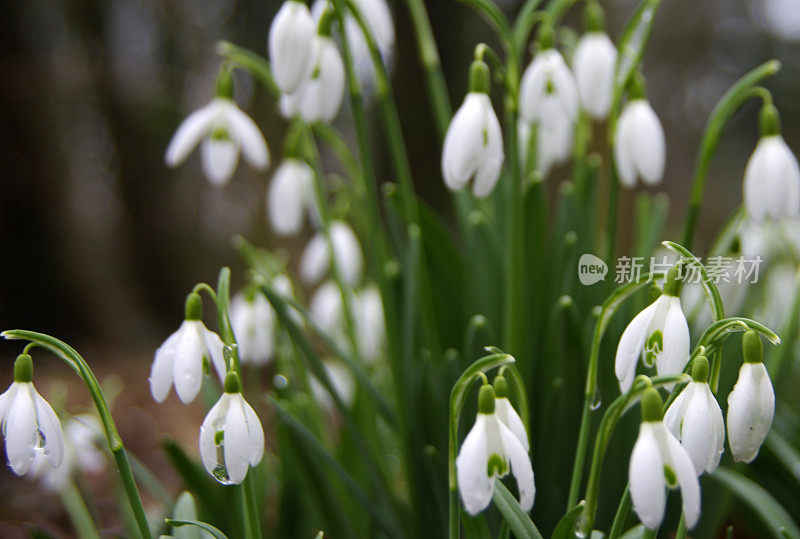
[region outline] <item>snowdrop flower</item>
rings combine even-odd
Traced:
[[[221,381],[224,379],[226,368],[223,353],[223,342],[217,334],[207,329],[201,320],[202,316],[202,301],[198,293],[192,292],[187,296],[184,323],[156,351],[149,381],[154,399],[158,402],[163,402],[168,395],[173,384],[180,400],[185,404],[192,402],[199,392],[204,372],[210,369],[209,363],[215,369]]]
[[[393,61],[395,42],[395,29],[390,9],[385,0],[355,0],[353,2],[364,18],[366,25],[378,48],[382,60],[387,70],[391,69]],[[367,97],[374,91],[375,72],[366,37],[356,19],[349,12],[345,17],[345,31],[357,76]],[[320,19],[327,5],[328,0],[315,0],[310,11],[316,20]]]
[[[268,192],[267,203],[267,211],[273,230],[282,236],[296,235],[302,228],[306,212],[313,216],[313,220],[318,221],[313,192],[313,180],[314,172],[308,164],[301,160],[293,158],[286,158],[274,173]]]
[[[679,487],[681,491],[683,512],[688,529],[694,527],[700,515],[700,488],[695,468],[688,453],[662,422],[661,406],[662,402],[657,390],[651,387],[645,391],[641,401],[642,413],[639,435],[632,451],[629,468],[630,491],[634,509],[644,525],[651,529],[657,529],[662,522],[666,501],[665,486],[672,488]]]
[[[352,405],[355,395],[355,383],[349,370],[337,362],[325,361],[324,366],[327,374],[335,391],[344,404],[348,406]],[[334,402],[330,394],[323,384],[315,377],[310,377],[309,384],[313,398],[319,403],[322,408],[329,412],[333,411],[335,407]]]
[[[587,21],[587,33],[582,36],[577,45],[573,57],[573,66],[581,104],[590,117],[596,120],[603,120],[607,118],[610,110],[614,86],[614,80],[617,58],[617,50],[608,36],[603,30],[603,16],[602,9],[597,2],[592,2],[587,5],[585,13]]]
[[[746,167],[744,179],[744,203],[749,216],[759,224],[769,218],[777,220],[786,217],[795,218],[800,212],[800,167],[796,158],[787,145],[780,133],[780,124],[777,110],[772,104],[763,105],[760,113],[761,137]]]
[[[488,93],[490,85],[488,65],[477,59],[471,66],[470,75],[470,91],[448,127],[443,146],[441,162],[441,169],[445,184],[449,189],[456,191],[463,188],[474,178],[472,186],[473,194],[479,198],[484,198],[492,192],[499,176],[504,158],[501,127],[492,106]]]
[[[345,223],[341,221],[332,221],[329,230],[331,243],[334,251],[337,269],[342,278],[347,285],[352,287],[357,285],[361,278],[363,263],[363,254],[357,238],[352,229]],[[317,282],[330,270],[330,251],[327,239],[322,230],[313,236],[303,253],[300,264],[300,275],[309,285]]]
[[[335,338],[343,339],[344,322],[342,298],[340,290],[334,281],[328,280],[318,287],[311,297],[309,304],[309,314],[316,324],[324,331]]]
[[[756,456],[771,426],[774,414],[775,399],[772,385],[767,371],[762,361],[763,351],[760,335],[753,331],[747,331],[743,337],[744,362],[740,368],[738,380],[728,397],[727,426],[728,440],[734,459],[738,462],[751,462]]]
[[[256,466],[263,456],[265,444],[263,428],[258,417],[252,407],[246,402],[241,393],[241,382],[237,374],[231,370],[225,377],[225,392],[207,414],[200,428],[199,448],[202,461],[208,473],[223,485],[238,484],[245,479],[249,466]]]
[[[103,438],[101,422],[92,414],[81,414],[69,419],[64,428],[64,457],[61,465],[54,469],[47,463],[47,458],[40,452],[36,452],[31,468],[34,476],[40,479],[46,488],[55,492],[61,492],[68,486],[75,472],[79,470],[85,473],[97,473],[103,470],[106,465],[105,456],[98,446],[98,442]]]
[[[43,452],[50,466],[55,468],[61,465],[64,453],[64,440],[60,422],[52,407],[41,397],[32,384],[33,365],[31,357],[25,353],[17,357],[14,367],[14,381],[0,397],[0,424],[5,440],[6,453],[10,466],[16,475],[22,476],[29,470],[37,452]]]
[[[382,299],[378,288],[373,285],[368,285],[358,292],[355,297],[354,310],[355,320],[360,356],[368,362],[373,362],[377,360],[382,350],[386,332],[385,325]]]
[[[643,89],[631,90],[631,98],[624,107],[619,117],[614,136],[614,157],[620,182],[626,187],[634,187],[638,175],[646,185],[654,185],[660,183],[664,172],[666,154],[665,137],[660,121],[649,103],[643,96]],[[640,80],[635,86],[643,85]]]
[[[495,392],[495,413],[502,424],[509,428],[519,441],[527,453],[530,449],[528,436],[521,418],[512,405],[507,396],[508,392],[507,382],[504,376],[498,375],[494,380],[493,385]]]
[[[456,459],[456,468],[458,485],[466,511],[472,515],[476,515],[488,506],[492,498],[495,477],[504,477],[510,470],[514,476],[520,495],[520,505],[523,511],[529,511],[532,507],[535,494],[534,476],[529,456],[523,445],[517,437],[498,417],[495,406],[495,392],[491,385],[485,384],[480,388],[478,412],[475,424],[464,439]]]
[[[259,170],[265,170],[269,163],[269,154],[266,142],[254,121],[237,106],[232,99],[232,84],[230,72],[222,72],[218,80],[217,97],[208,104],[189,115],[180,126],[172,138],[165,155],[165,162],[170,167],[176,167],[182,164],[197,144],[201,143],[201,158],[204,174],[213,185],[220,186],[227,184],[233,175],[241,152],[250,165]]]
[[[577,117],[578,111],[578,97],[577,84],[562,55],[555,49],[545,44],[525,70],[522,77],[520,89],[520,115],[528,123],[544,123],[552,126],[562,123],[571,127]]]
[[[635,317],[625,329],[620,339],[615,360],[615,370],[622,392],[628,392],[633,382],[637,363],[639,356],[647,367],[651,367],[655,364],[659,375],[676,374],[681,372],[689,359],[690,335],[687,321],[681,307],[681,302],[679,297],[681,285],[676,265],[668,274],[662,295]]]
[[[698,475],[705,471],[710,474],[716,470],[723,452],[725,429],[721,410],[707,382],[709,365],[705,356],[699,356],[693,361],[692,372],[693,380],[681,392],[664,414],[664,423],[673,435],[678,438],[691,459]]]
[[[233,331],[238,346],[239,356],[243,363],[259,366],[264,366],[274,353],[274,315],[271,305],[265,296],[257,290],[251,290],[245,293],[239,293],[232,299],[230,307],[230,318]]]
[[[269,57],[273,76],[278,87],[283,93],[293,93],[310,74],[313,68],[313,49],[311,45],[313,37],[316,33],[316,24],[304,2],[292,0],[284,2],[272,22],[269,31]]]
[[[563,122],[556,122],[552,124],[537,123],[537,131],[535,153],[536,158],[535,169],[545,177],[549,174],[553,167],[567,162],[571,157],[573,146],[573,131],[572,124]],[[522,167],[526,167],[530,148],[531,125],[519,119],[518,124],[518,133],[519,151]]]
[[[294,93],[281,95],[279,106],[283,115],[288,118],[295,115],[299,115],[307,122],[323,121],[332,122],[338,114],[344,94],[345,86],[345,74],[344,65],[340,54],[333,40],[328,35],[315,35],[312,42],[314,63],[311,71]]]

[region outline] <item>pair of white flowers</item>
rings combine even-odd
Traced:
[[[264,451],[264,432],[257,415],[241,394],[241,383],[236,372],[227,370],[223,353],[224,344],[217,334],[207,329],[202,321],[202,300],[196,292],[191,292],[187,298],[185,319],[178,330],[170,336],[156,352],[150,376],[151,391],[156,401],[163,402],[173,386],[181,401],[186,404],[192,402],[199,392],[204,374],[213,367],[223,384],[225,392],[207,414],[200,429],[199,445],[202,461],[209,474],[222,484],[238,484],[244,480],[249,466],[256,466],[261,459]]]
[[[495,477],[504,477],[510,471],[515,478],[520,498],[519,502],[522,510],[528,512],[532,507],[535,495],[534,473],[528,453],[530,448],[527,433],[521,419],[507,398],[507,383],[501,375],[495,379],[495,387],[485,383],[480,389],[478,400],[478,412],[475,424],[464,439],[455,462],[458,486],[467,513],[475,515],[484,510],[492,500]]]

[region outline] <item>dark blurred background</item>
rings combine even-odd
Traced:
[[[263,201],[268,177],[240,165],[234,180],[221,190],[203,180],[196,155],[176,172],[164,168],[163,152],[180,119],[209,100],[218,63],[213,45],[222,38],[265,53],[268,24],[279,5],[278,1],[216,0],[11,0],[5,3],[0,95],[2,187],[0,191],[0,230],[4,238],[0,280],[0,328],[23,327],[48,332],[77,343],[90,342],[120,352],[149,352],[179,323],[184,295],[197,280],[213,281],[220,265],[238,263],[228,240],[238,233],[266,246],[287,246],[269,236]],[[666,128],[669,166],[661,188],[672,194],[673,231],[683,216],[697,143],[710,110],[727,87],[745,71],[770,58],[778,58],[785,68],[768,83],[782,114],[785,135],[792,149],[800,151],[800,0],[671,0],[662,2],[645,65],[650,97]],[[438,172],[439,155],[407,12],[402,2],[392,3],[398,38],[393,78],[419,193],[446,213],[449,203]],[[702,243],[740,200],[742,171],[757,138],[755,102],[740,112],[724,136],[711,173],[701,227]],[[427,1],[454,105],[461,102],[473,46],[480,41],[493,42],[491,35],[473,13],[455,1]],[[237,100],[257,120],[269,142],[274,164],[280,155],[280,134],[284,127],[268,94],[243,75],[237,79]],[[605,1],[611,37],[616,37],[636,3],[632,0]],[[512,15],[519,3],[503,0],[503,8]],[[567,19],[576,25],[581,15],[574,8]],[[341,114],[338,123],[347,124],[348,114]]]

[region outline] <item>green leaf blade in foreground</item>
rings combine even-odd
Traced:
[[[493,501],[511,530],[516,537],[535,539],[541,539],[542,535],[526,513],[521,508],[518,501],[516,499],[500,480],[496,478],[493,497]]]
[[[800,530],[786,509],[782,507],[774,497],[752,480],[729,468],[719,467],[710,477],[734,494],[760,516],[763,522],[774,538],[779,539],[786,537],[800,539]]]
[[[227,535],[212,525],[193,520],[180,520],[166,519],[166,523],[173,527],[194,526],[206,531],[207,532],[217,539],[228,539]]]

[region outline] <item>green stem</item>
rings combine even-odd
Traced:
[[[247,527],[251,531],[253,539],[257,539],[263,537],[261,528],[255,489],[254,478],[251,473],[246,476],[244,481],[241,486],[244,500],[247,522]]]
[[[607,539],[617,539],[621,536],[628,516],[632,507],[632,502],[630,492],[630,486],[627,484],[617,510]]]
[[[586,492],[584,509],[579,521],[581,529],[587,535],[593,528],[595,512],[597,508],[600,476],[604,455],[612,434],[619,420],[626,410],[630,409],[630,405],[643,391],[651,386],[651,380],[643,376],[644,380],[637,379],[630,391],[620,396],[609,406],[604,415],[597,434]],[[653,377],[652,386],[657,386],[675,383],[686,379],[684,374]]]
[[[685,514],[681,513],[679,524],[676,532],[675,539],[685,539],[687,534],[687,527],[685,519]]]
[[[225,58],[229,62],[235,66],[246,70],[261,80],[270,93],[277,97],[281,93],[272,76],[270,66],[267,60],[257,53],[245,48],[226,41],[221,41],[217,43],[216,50],[217,54]]]
[[[20,339],[30,341],[49,351],[64,361],[77,372],[87,386],[104,427],[105,433],[123,483],[127,497],[136,520],[137,525],[142,536],[146,539],[150,539],[151,535],[146,516],[124,447],[98,381],[85,360],[69,345],[51,336],[27,330],[11,330],[3,332],[0,336],[10,340]]]
[[[705,184],[709,168],[719,142],[723,130],[735,113],[751,96],[762,96],[760,92],[753,93],[752,86],[758,83],[765,78],[776,74],[780,68],[780,63],[776,60],[771,60],[752,70],[739,79],[722,97],[713,110],[706,126],[696,160],[689,205],[681,243],[688,249],[691,249],[695,234],[699,215],[702,206],[705,190]]]
[[[420,62],[424,72],[435,125],[440,140],[444,139],[452,114],[452,110],[437,47],[426,8],[422,0],[405,0],[413,23]]]
[[[654,275],[647,273],[642,273],[638,280],[622,285],[607,298],[595,323],[587,371],[586,384],[584,390],[584,402],[581,417],[580,427],[567,504],[567,511],[576,505],[583,472],[585,458],[588,445],[589,431],[591,427],[590,416],[597,389],[597,373],[601,342],[608,325],[612,317],[621,303],[630,295],[653,279]]]
[[[62,503],[69,517],[78,536],[85,539],[101,539],[90,513],[79,490],[76,486],[74,482],[70,480],[65,487],[58,492]]]
[[[468,391],[474,380],[482,375],[486,371],[515,361],[513,357],[501,352],[485,356],[475,362],[465,370],[453,386],[450,397],[448,460],[449,508],[449,539],[460,539],[460,506],[458,498],[458,488],[455,463],[458,446],[458,426],[461,412]]]

